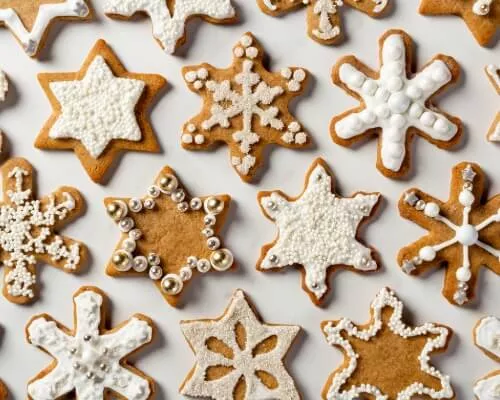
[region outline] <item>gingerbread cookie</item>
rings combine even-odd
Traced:
[[[219,236],[227,216],[231,199],[228,195],[190,198],[171,168],[165,167],[157,177],[154,184],[148,188],[147,196],[140,198],[106,198],[105,203],[108,214],[117,224],[122,233],[120,240],[106,270],[109,276],[148,276],[160,290],[165,299],[173,306],[177,306],[182,290],[196,273],[206,273],[212,269],[219,272],[229,270],[233,265],[233,254],[222,246],[222,241]]]
[[[4,383],[0,380],[0,400],[7,400],[8,396],[8,393],[7,388]]]
[[[433,267],[444,266],[446,271],[443,294],[452,304],[463,305],[474,298],[479,270],[483,265],[496,273],[500,273],[500,205],[500,194],[486,201],[485,196],[486,177],[480,167],[476,164],[464,162],[455,166],[452,171],[450,195],[448,202],[443,202],[417,189],[410,189],[404,194],[399,203],[399,208],[401,216],[419,225],[430,233],[401,250],[398,256],[398,262],[405,273],[418,275]]]
[[[50,26],[57,20],[88,20],[92,19],[92,14],[86,0],[0,0],[0,26],[5,26],[11,31],[23,47],[27,55],[32,57],[36,57],[44,46]]]
[[[325,161],[318,157],[311,166],[306,176],[304,190],[300,196],[293,198],[280,191],[258,193],[259,204],[265,216],[276,223],[279,234],[273,243],[265,245],[261,251],[261,256],[257,263],[257,269],[261,271],[280,270],[288,266],[302,266],[302,286],[315,304],[319,305],[329,290],[328,278],[337,268],[345,268],[358,272],[376,271],[378,267],[377,262],[372,257],[373,249],[362,244],[358,237],[359,227],[374,214],[381,194],[359,192],[348,198],[343,198],[334,193],[334,185],[332,175]]]
[[[37,400],[48,399],[56,399],[72,394],[77,399],[117,398],[135,400],[146,400],[154,397],[154,383],[152,379],[129,364],[127,358],[136,353],[153,340],[154,334],[154,323],[147,317],[140,314],[135,315],[125,322],[110,330],[106,329],[108,302],[104,293],[95,287],[83,287],[74,294],[74,329],[70,330],[46,314],[33,317],[25,329],[28,342],[50,355],[55,360],[28,383],[29,399]]]
[[[104,11],[106,15],[112,18],[129,20],[137,14],[143,14],[147,16],[151,19],[153,30],[153,35],[164,51],[171,54],[186,41],[186,26],[189,20],[193,18],[198,17],[208,22],[216,24],[228,24],[236,22],[237,18],[235,10],[231,3],[231,0],[153,0],[149,1],[131,0],[106,0],[104,6]]]
[[[20,304],[31,302],[37,294],[37,287],[36,266],[38,262],[43,262],[70,273],[78,273],[86,264],[87,252],[86,247],[81,243],[67,237],[58,235],[58,230],[83,213],[85,206],[84,201],[79,192],[71,187],[62,187],[40,199],[35,198],[34,188],[35,184],[33,167],[25,159],[15,158],[6,162],[1,168],[4,196],[0,206],[0,259],[5,271],[3,294],[9,301]]]
[[[488,357],[500,363],[500,321],[497,317],[488,316],[480,320],[475,327],[473,332],[474,342]],[[500,394],[500,370],[492,372],[475,383],[474,390],[474,395],[477,400],[495,400]]]
[[[353,400],[368,397],[379,400],[409,400],[414,398],[453,399],[454,395],[449,376],[443,374],[430,363],[430,355],[446,351],[452,333],[451,329],[441,325],[430,323],[415,327],[408,326],[402,321],[403,304],[390,289],[385,288],[379,292],[371,306],[371,321],[363,325],[357,325],[345,318],[338,321],[326,321],[321,324],[328,344],[341,350],[344,355],[344,363],[331,374],[322,392],[322,398],[330,400]]]
[[[440,148],[451,148],[459,142],[462,135],[462,124],[460,120],[441,111],[433,105],[433,98],[458,80],[460,69],[454,58],[443,55],[437,55],[416,74],[412,73],[413,59],[413,44],[409,35],[400,30],[388,30],[379,41],[381,66],[379,72],[375,72],[353,56],[342,57],[334,67],[332,75],[333,82],[347,93],[360,101],[361,105],[333,118],[331,125],[331,134],[334,141],[343,146],[351,146],[374,135],[378,136],[377,168],[386,176],[396,178],[406,175],[411,166],[410,147],[413,137],[419,135]]]
[[[297,400],[301,398],[292,378],[285,368],[284,359],[300,330],[300,326],[269,324],[263,323],[242,290],[236,290],[229,306],[221,317],[213,319],[182,321],[181,326],[184,335],[196,357],[196,364],[190,372],[180,388],[180,394],[192,397],[201,397],[216,400],[241,400],[264,399]]]
[[[291,148],[302,148],[310,143],[308,136],[289,111],[289,104],[292,99],[302,94],[308,82],[308,72],[300,68],[284,68],[278,73],[268,72],[263,65],[264,54],[263,49],[251,33],[245,33],[233,50],[234,58],[231,67],[224,69],[218,69],[208,64],[187,67],[183,68],[183,76],[190,89],[201,96],[204,102],[202,111],[184,125],[182,139],[183,147],[190,150],[207,150],[222,141],[229,146],[232,166],[244,181],[251,182],[262,162],[263,150],[269,143]]]
[[[424,15],[456,15],[462,18],[465,22],[479,44],[483,46],[490,44],[500,26],[500,0],[494,0],[421,0],[419,12]]]
[[[493,85],[496,91],[500,96],[500,66],[492,65],[488,65],[485,69],[489,79]],[[500,141],[500,110],[496,116],[494,120],[488,133],[488,140],[496,142]]]
[[[262,11],[272,16],[279,16],[303,6],[307,7],[308,12],[307,16],[308,32],[309,37],[321,44],[335,44],[341,41],[344,35],[343,33],[341,17],[341,10],[343,6],[347,5],[356,9],[372,17],[381,17],[388,10],[389,0],[256,0]]]
[[[123,66],[105,41],[99,40],[89,54],[81,69],[74,73],[49,73],[39,74],[38,78],[53,108],[53,113],[42,129],[35,142],[36,148],[54,150],[73,150],[93,181],[100,183],[104,181],[108,170],[122,151],[159,152],[159,146],[148,118],[148,113],[154,99],[167,82],[161,75],[129,73]]]

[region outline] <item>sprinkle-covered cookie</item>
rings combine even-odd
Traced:
[[[498,95],[500,96],[500,67],[492,64],[486,67],[485,70],[489,79],[494,87]],[[498,111],[494,120],[488,133],[488,138],[490,141],[499,142],[500,140],[500,111]]]
[[[256,268],[261,271],[279,270],[289,266],[300,266],[303,274],[302,286],[314,303],[320,304],[329,290],[328,280],[330,273],[339,268],[345,268],[358,272],[375,271],[378,267],[377,262],[372,257],[373,249],[362,244],[358,237],[359,227],[373,215],[380,198],[380,194],[359,192],[348,198],[343,198],[334,193],[334,185],[332,175],[327,165],[322,159],[318,158],[312,165],[307,173],[303,192],[300,196],[292,198],[280,191],[272,192],[259,192],[258,197],[259,204],[266,217],[275,222],[278,229],[278,235],[274,242],[263,247],[261,251],[261,255]]]
[[[256,0],[262,11],[272,16],[278,16],[301,7],[307,7],[307,15],[308,35],[314,40],[322,44],[335,44],[341,41],[344,35],[342,27],[342,8],[345,6],[350,6],[372,17],[381,17],[388,8],[389,0]]]
[[[140,198],[106,198],[105,203],[108,214],[117,224],[122,234],[119,242],[106,269],[107,274],[111,276],[148,276],[160,290],[165,299],[175,307],[179,301],[183,289],[194,276],[199,273],[204,274],[211,270],[221,272],[230,269],[233,265],[233,254],[223,246],[220,234],[229,210],[231,198],[227,195],[201,197],[189,197],[172,169],[165,167],[157,177],[153,185],[148,188],[146,197]]]
[[[233,50],[233,63],[229,68],[219,69],[207,64],[185,67],[183,71],[184,78],[189,88],[202,97],[204,102],[202,111],[183,126],[182,147],[191,150],[207,150],[222,141],[229,146],[232,166],[244,181],[251,181],[262,163],[263,151],[267,145],[274,144],[291,148],[301,148],[309,144],[310,139],[289,111],[289,104],[292,99],[302,94],[306,87],[309,73],[300,68],[283,68],[279,73],[271,73],[263,67],[264,53],[263,49],[251,33],[245,33]]]
[[[421,0],[419,12],[424,15],[455,15],[461,17],[465,22],[479,44],[483,46],[490,44],[500,26],[500,0],[494,0]]]
[[[36,57],[44,46],[48,35],[48,31],[53,22],[60,20],[89,20],[93,17],[86,0],[80,0],[2,0],[0,3],[0,26],[5,26],[11,31],[23,47],[27,55],[32,57]]]
[[[108,302],[104,293],[95,287],[82,287],[74,296],[74,330],[68,329],[48,315],[44,314],[32,318],[26,328],[27,341],[50,355],[55,360],[28,383],[28,391],[29,399],[35,400],[58,399],[71,393],[77,399],[110,399],[118,397],[122,399],[137,400],[146,400],[154,397],[154,383],[152,379],[130,365],[127,358],[140,350],[154,339],[154,323],[144,315],[136,314],[125,322],[110,330],[106,329]]]
[[[104,4],[104,11],[110,18],[124,19],[128,20],[132,18],[137,14],[143,14],[147,16],[151,19],[153,30],[153,35],[156,40],[166,52],[171,54],[186,41],[186,26],[189,20],[198,17],[208,22],[216,24],[227,24],[236,22],[237,18],[235,10],[231,3],[231,0],[152,0],[148,1],[136,0],[106,0]]]
[[[99,40],[89,54],[81,69],[74,73],[49,73],[39,74],[38,78],[53,108],[53,113],[42,129],[35,142],[36,148],[52,150],[74,150],[91,179],[100,183],[107,178],[106,173],[122,151],[159,152],[159,146],[148,118],[149,109],[154,99],[167,82],[161,75],[129,73],[123,66],[105,41]]]
[[[40,199],[36,199],[34,191],[35,181],[33,168],[29,162],[19,157],[6,162],[1,169],[4,197],[0,205],[0,260],[5,272],[3,294],[9,301],[20,304],[24,304],[33,301],[37,294],[37,280],[36,267],[39,262],[47,263],[66,272],[76,273],[82,269],[86,262],[87,256],[86,247],[81,243],[64,236],[58,234],[59,229],[83,213],[85,205],[83,199],[78,191],[71,187],[62,187]]]
[[[419,73],[413,74],[413,44],[409,35],[400,30],[389,30],[379,39],[380,53],[380,71],[375,72],[353,56],[342,57],[334,67],[332,75],[333,82],[347,93],[360,101],[360,105],[335,117],[331,124],[331,134],[334,141],[343,146],[351,146],[374,135],[378,136],[377,168],[386,176],[396,178],[406,175],[411,166],[410,148],[413,137],[419,135],[440,148],[451,148],[459,142],[462,134],[462,124],[460,120],[441,111],[433,104],[433,98],[458,80],[460,69],[454,58],[443,55],[436,55]]]
[[[474,343],[490,358],[500,363],[500,320],[495,317],[489,316],[481,319],[474,328],[473,337],[474,335]],[[475,399],[480,400],[495,400],[500,394],[500,370],[496,370],[477,381],[474,386],[474,390]]]
[[[449,328],[429,322],[414,328],[403,323],[403,304],[390,289],[384,288],[376,297],[371,306],[371,321],[363,325],[355,325],[351,320],[344,318],[338,321],[326,321],[322,323],[322,329],[329,345],[339,348],[344,353],[344,363],[331,374],[322,392],[322,398],[330,400],[356,400],[366,396],[379,400],[409,400],[415,398],[444,399],[453,399],[454,395],[449,376],[443,374],[430,363],[430,355],[446,351],[452,332]]]
[[[443,202],[417,189],[410,189],[402,197],[399,203],[399,208],[401,216],[419,225],[430,233],[410,245],[400,250],[398,257],[399,264],[405,273],[419,275],[431,268],[442,266],[446,268],[446,275],[442,294],[453,304],[462,305],[473,299],[475,295],[477,278],[481,267],[486,267],[500,275],[500,194],[486,200],[485,196],[486,178],[480,167],[476,164],[464,162],[455,166],[452,171],[450,196],[447,202]]]
[[[243,291],[236,290],[229,306],[221,317],[213,319],[182,321],[181,326],[183,333],[196,356],[196,364],[186,378],[180,389],[180,393],[187,396],[207,398],[215,400],[249,400],[258,399],[299,400],[300,396],[292,378],[285,368],[284,359],[300,330],[298,326],[288,325],[266,324],[261,321]]]

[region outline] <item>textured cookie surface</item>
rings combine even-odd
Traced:
[[[4,383],[0,380],[0,400],[7,400],[8,396],[8,393],[7,388]]]
[[[496,91],[500,97],[500,66],[495,65],[491,64],[486,67],[485,70],[489,79]],[[500,141],[500,111],[498,111],[488,133],[488,140],[496,142]]]
[[[487,356],[500,363],[500,320],[495,317],[489,316],[481,319],[476,325],[473,332],[474,342]],[[500,370],[497,370],[490,373],[476,382],[473,389],[476,400],[495,400],[500,394]]]

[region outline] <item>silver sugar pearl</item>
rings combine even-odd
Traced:
[[[69,352],[72,354],[76,354],[77,350],[77,348],[73,347],[69,349]]]
[[[229,269],[233,265],[234,259],[233,255],[229,250],[225,249],[220,249],[213,252],[210,257],[210,262],[213,268],[217,271],[225,271]]]
[[[119,227],[122,232],[127,233],[132,229],[133,229],[135,224],[134,223],[133,219],[129,217],[126,217],[119,222]]]
[[[130,253],[124,250],[117,250],[113,255],[111,260],[113,265],[116,270],[121,272],[125,272],[129,271],[132,266],[132,257]]]
[[[161,193],[159,186],[153,185],[149,187],[147,191],[148,195],[154,198],[158,198]]]
[[[130,199],[128,204],[129,208],[132,212],[136,212],[136,213],[141,211],[143,206],[142,203],[142,201],[138,198],[134,198]]]
[[[155,253],[150,253],[147,258],[149,264],[154,265],[159,265],[161,260],[160,261],[160,257]]]
[[[195,268],[197,264],[198,260],[197,257],[193,256],[189,256],[188,258],[187,256],[187,263],[191,268]]]
[[[178,181],[176,177],[174,175],[170,174],[164,174],[158,181],[158,185],[161,191],[167,194],[171,194],[173,191],[177,189],[178,185]]]
[[[183,287],[183,283],[182,281],[177,275],[173,274],[168,274],[162,279],[161,286],[162,291],[169,295],[176,295],[180,293]]]
[[[204,222],[205,226],[214,226],[216,223],[216,217],[214,215],[210,214],[204,217]]]
[[[183,202],[177,204],[177,209],[181,212],[187,212],[189,210],[189,206],[188,203],[183,201]]]
[[[90,371],[89,372],[88,371],[86,375],[87,379],[89,379],[90,380],[94,378],[94,373]]]
[[[183,281],[187,281],[191,279],[192,275],[192,271],[190,267],[186,266],[185,266],[181,268],[179,272],[179,275],[182,280]]]
[[[274,254],[269,257],[269,261],[273,264],[274,264],[278,263],[279,259],[277,255]]]
[[[103,371],[107,371],[108,368],[106,364],[105,363],[101,363],[99,366],[99,368]]]
[[[142,272],[146,271],[149,265],[148,266],[148,261],[146,257],[144,256],[136,256],[133,261],[132,266],[135,272]]]
[[[206,238],[210,237],[214,235],[214,230],[211,228],[207,228],[209,227],[202,229],[202,233]]]
[[[83,340],[87,342],[89,342],[92,338],[92,336],[88,334],[86,334],[85,336],[84,334]]]
[[[210,197],[204,200],[204,208],[206,212],[206,213],[215,215],[220,214],[224,209],[224,205],[225,207],[224,201],[221,200],[215,197]]]
[[[221,243],[220,242],[219,238],[218,238],[214,236],[212,237],[210,237],[207,241],[207,247],[211,250],[215,250],[219,248]]]
[[[209,271],[211,267],[211,266],[210,262],[206,259],[199,259],[197,263],[197,270],[201,273],[205,273]]]
[[[192,209],[196,211],[201,209],[203,205],[203,203],[201,199],[197,197],[191,199],[189,204],[191,208]]]
[[[152,198],[148,198],[144,200],[144,207],[149,210],[153,209],[155,206],[155,202]]]
[[[129,252],[133,252],[134,251],[136,247],[136,243],[135,240],[128,238],[122,241],[122,248],[127,251]]]
[[[421,200],[418,200],[415,206],[415,208],[419,211],[425,210],[424,209],[426,204],[425,201]]]
[[[75,361],[73,364],[73,368],[76,370],[80,369],[80,365],[79,363]]]
[[[178,203],[182,202],[185,198],[185,193],[183,189],[179,188],[172,193],[171,198],[174,202]]]
[[[107,205],[106,210],[109,216],[116,222],[120,221],[123,218],[127,215],[127,210],[128,212],[127,206],[124,202],[120,200],[117,200],[112,202]]]
[[[142,232],[141,230],[136,228],[137,229],[132,229],[129,233],[129,237],[134,240],[136,241],[140,239],[142,236]]]
[[[266,207],[271,210],[273,211],[277,210],[278,207],[277,206],[276,202],[275,202],[271,200],[270,200],[266,203]]]
[[[161,267],[159,266],[152,266],[149,271],[149,277],[153,280],[160,280],[163,275],[163,271]]]

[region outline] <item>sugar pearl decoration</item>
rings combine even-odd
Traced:
[[[210,263],[216,271],[225,271],[230,268],[233,264],[234,259],[232,254],[229,250],[225,249],[220,249],[213,252],[210,257]]]

